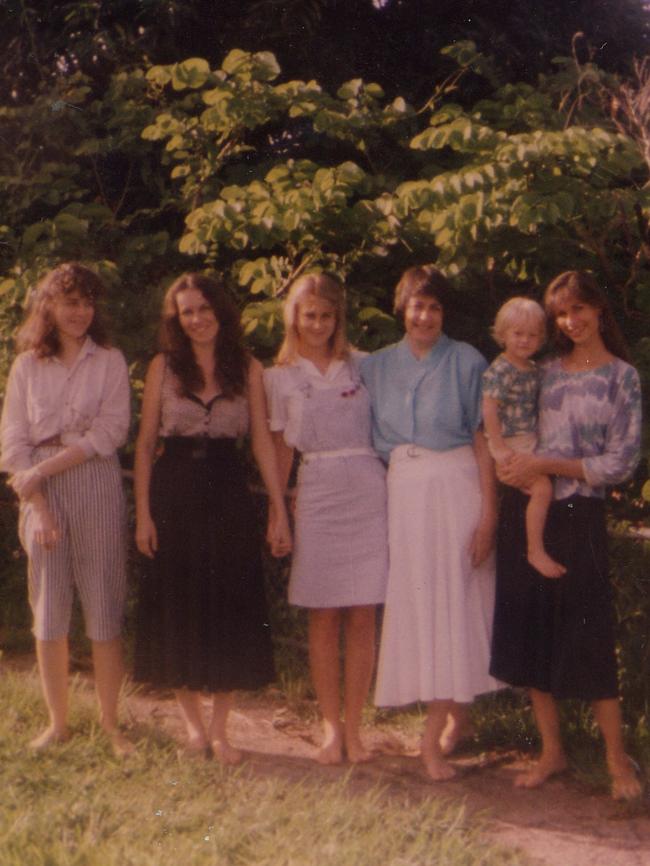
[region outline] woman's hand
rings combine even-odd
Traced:
[[[497,465],[507,463],[514,456],[515,452],[507,446],[501,447],[492,447],[491,451],[493,458]]]
[[[490,514],[482,516],[473,535],[469,550],[473,567],[478,567],[488,556],[494,547],[496,526],[496,517]]]
[[[143,519],[137,519],[136,524],[136,531],[135,538],[138,551],[149,558],[153,558],[158,549],[157,531],[154,523],[150,516]]]
[[[285,508],[280,509],[272,507],[269,512],[269,521],[267,533],[267,540],[270,545],[272,555],[279,558],[288,555],[292,549],[292,542],[291,533]]]
[[[498,479],[504,483],[517,488],[524,488],[528,487],[534,478],[543,473],[539,466],[539,458],[532,454],[516,453],[505,464],[497,464],[496,470]]]
[[[53,515],[48,507],[43,504],[38,505],[34,505],[34,537],[36,542],[47,549],[51,549],[56,545],[60,538],[60,532]]]
[[[14,490],[20,499],[27,500],[38,490],[44,477],[38,465],[25,470],[18,471],[10,478],[8,483]]]

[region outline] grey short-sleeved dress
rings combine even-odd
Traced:
[[[388,565],[385,468],[371,447],[370,409],[369,398],[353,361],[333,361],[324,375],[310,361],[300,358],[293,364],[265,370],[265,383],[270,407],[272,431],[283,431],[286,443],[302,453],[297,492],[294,549],[289,588],[289,603],[310,608],[342,607],[377,604],[384,601]]]

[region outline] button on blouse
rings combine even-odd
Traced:
[[[400,444],[414,444],[437,451],[444,451],[471,444],[481,421],[481,377],[487,365],[482,355],[469,344],[452,340],[443,333],[425,358],[418,359],[413,355],[405,338],[400,342],[361,359],[360,366],[362,377],[371,395],[374,447],[386,461],[392,450]]]

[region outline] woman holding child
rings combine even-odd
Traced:
[[[390,566],[377,681],[376,703],[392,707],[422,701],[428,706],[421,753],[426,771],[433,780],[451,779],[456,772],[444,755],[459,736],[466,717],[464,709],[479,694],[493,690],[499,685],[488,673],[494,590],[493,540],[496,521],[495,478],[485,439],[481,429],[481,377],[487,363],[469,344],[453,341],[443,331],[443,321],[450,311],[451,288],[443,275],[432,266],[420,266],[407,269],[396,288],[395,309],[403,318],[406,334],[402,341],[361,360],[361,372],[372,399],[374,446],[388,462],[388,507]]]
[[[540,761],[515,781],[519,787],[535,788],[568,766],[560,738],[557,699],[576,698],[590,701],[604,740],[614,799],[630,799],[641,793],[634,766],[624,750],[618,693],[612,597],[608,576],[604,495],[606,486],[623,482],[632,474],[640,455],[641,405],[639,377],[627,361],[627,351],[606,298],[589,274],[569,270],[555,278],[545,292],[545,304],[560,354],[544,365],[539,402],[539,443],[535,454],[515,453],[499,468],[499,476],[506,484],[500,517],[498,547],[498,576],[491,673],[511,685],[528,688],[542,741]],[[556,579],[546,579],[526,560],[525,495],[520,491],[537,477],[555,475],[554,492],[546,534],[550,556],[567,571]]]

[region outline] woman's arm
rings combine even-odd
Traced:
[[[50,509],[46,499],[42,492],[38,490],[30,497],[29,501],[34,511],[34,537],[36,542],[48,549],[54,547],[60,538],[60,530]]]
[[[134,482],[136,517],[136,546],[141,553],[152,558],[157,550],[157,534],[150,510],[150,484],[152,467],[158,436],[161,408],[161,394],[165,365],[165,357],[160,353],[152,361],[146,374],[140,423],[136,444],[134,470]]]
[[[268,423],[267,407],[262,375],[262,365],[255,359],[251,359],[248,371],[248,398],[251,423],[251,434],[252,450],[269,497],[270,508],[274,516],[274,538],[272,542],[272,551],[274,555],[284,555],[291,550],[291,538],[284,497],[285,478],[283,487],[277,454]]]
[[[9,483],[21,499],[31,499],[32,495],[39,489],[42,481],[46,478],[64,471],[85,462],[89,456],[77,445],[72,445],[28,469],[17,472],[10,478]]]
[[[496,482],[493,461],[489,453],[485,436],[482,430],[478,430],[474,435],[473,442],[473,448],[478,466],[479,476],[479,483],[482,501],[480,518],[472,539],[470,550],[473,566],[478,566],[487,558],[494,545],[494,541],[497,516]]]
[[[96,381],[92,385],[102,389],[101,400],[96,414],[91,422],[90,427],[80,440],[31,467],[15,473],[10,483],[21,498],[30,498],[32,493],[37,490],[43,479],[71,469],[96,455],[109,456],[125,441],[129,423],[130,407],[130,391],[127,368],[122,353],[112,349],[92,370]]]
[[[586,479],[581,458],[560,458],[540,453],[534,454],[517,453],[505,464],[500,464],[497,468],[497,473],[499,480],[511,486],[521,488],[528,487],[535,477],[542,475],[555,475],[582,480]]]

